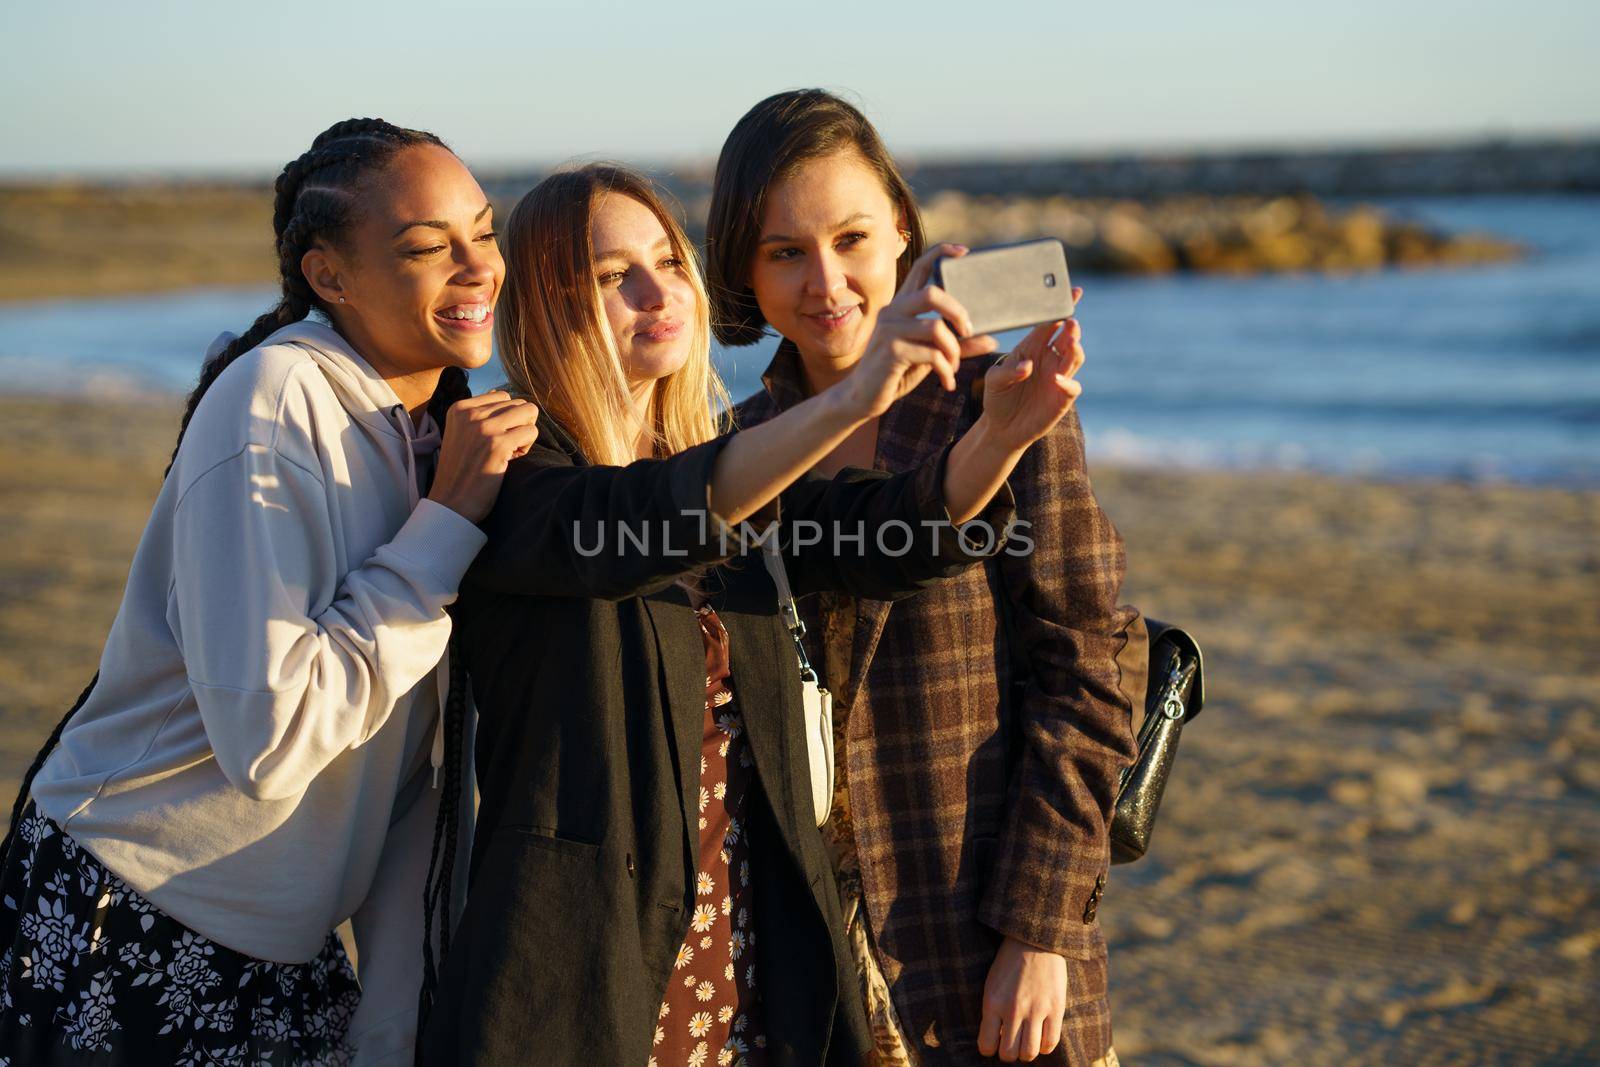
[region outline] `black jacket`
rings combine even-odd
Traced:
[[[469,896],[422,1043],[425,1063],[643,1066],[649,1057],[658,1008],[693,910],[705,658],[698,623],[678,578],[694,572],[729,633],[731,670],[760,779],[748,810],[759,974],[771,1064],[859,1064],[871,1044],[826,852],[814,825],[796,657],[758,552],[729,559],[738,542],[719,539],[715,519],[705,519],[710,474],[724,437],[663,460],[613,467],[589,466],[561,427],[544,416],[534,451],[513,464],[485,528],[490,538],[467,577],[457,609],[457,630],[478,708],[477,772],[481,798]],[[867,535],[836,557],[830,541],[785,553],[795,594],[831,588],[862,597],[895,599],[979,559],[948,526],[933,540],[923,522],[942,520],[943,452],[919,470],[896,476],[850,469],[830,481],[809,474],[779,498],[784,525],[803,519]],[[916,534],[904,555],[898,530],[880,549],[873,532],[898,519]],[[999,530],[1011,516],[1008,490],[982,516]],[[646,551],[627,540],[619,552],[617,523],[652,539]],[[591,555],[604,524],[605,549]]]

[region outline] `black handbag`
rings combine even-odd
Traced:
[[[1112,864],[1127,864],[1143,857],[1148,849],[1160,803],[1175,759],[1182,727],[1199,714],[1204,701],[1202,652],[1196,640],[1184,629],[1146,618],[1149,641],[1149,674],[1144,711],[1134,707],[1132,727],[1137,744],[1134,762],[1121,773],[1109,834]],[[991,568],[993,587],[1002,593],[995,607],[1006,636],[1011,666],[1012,708],[1016,707],[1028,678],[1028,664],[1018,636],[997,566]],[[981,414],[983,377],[979,374],[965,400],[966,429],[975,423]],[[1008,747],[1009,765],[1014,768],[1019,754],[1014,750],[1021,740],[1016,731],[1011,731]]]
[[[1201,648],[1191,635],[1180,628],[1153,620],[1146,620],[1149,633],[1149,679],[1143,717],[1133,724],[1137,743],[1136,760],[1122,772],[1109,833],[1112,864],[1130,863],[1146,855],[1161,801],[1174,762],[1183,727],[1201,712],[1204,700]]]
[[[1183,725],[1199,714],[1204,701],[1202,651],[1192,636],[1178,627],[1147,618],[1149,637],[1149,677],[1143,713],[1134,708],[1131,725],[1136,741],[1135,761],[1122,772],[1108,832],[1112,865],[1130,863],[1146,855],[1160,805],[1176,756]],[[1011,662],[1011,709],[1019,705],[1027,682],[1027,662],[1013,624],[1009,603],[1003,599],[996,605],[1005,631]],[[1015,748],[1021,739],[1012,730],[1010,748]],[[1021,753],[1011,751],[1009,764],[1014,767]]]

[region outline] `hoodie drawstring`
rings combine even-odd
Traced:
[[[421,427],[415,427],[403,406],[397,404],[387,412],[409,445],[406,450],[407,480],[413,509],[421,502],[422,486],[418,471],[418,461],[424,459],[432,462],[442,444],[442,432],[430,413],[423,412]],[[445,732],[444,711],[449,692],[450,676],[449,655],[442,657],[434,674],[438,700],[438,715],[430,752],[430,763],[432,771],[432,787],[438,790],[445,756]]]

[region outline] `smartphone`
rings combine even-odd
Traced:
[[[1075,312],[1064,247],[1057,239],[1043,239],[974,250],[961,257],[940,257],[934,268],[932,281],[956,298],[970,314],[974,334],[988,334],[1065,319]]]

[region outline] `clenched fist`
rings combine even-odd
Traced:
[[[513,398],[503,391],[495,390],[454,403],[449,410],[433,482],[428,498],[453,510],[476,524],[490,512],[510,461],[528,452],[537,438],[538,407],[529,401]]]

